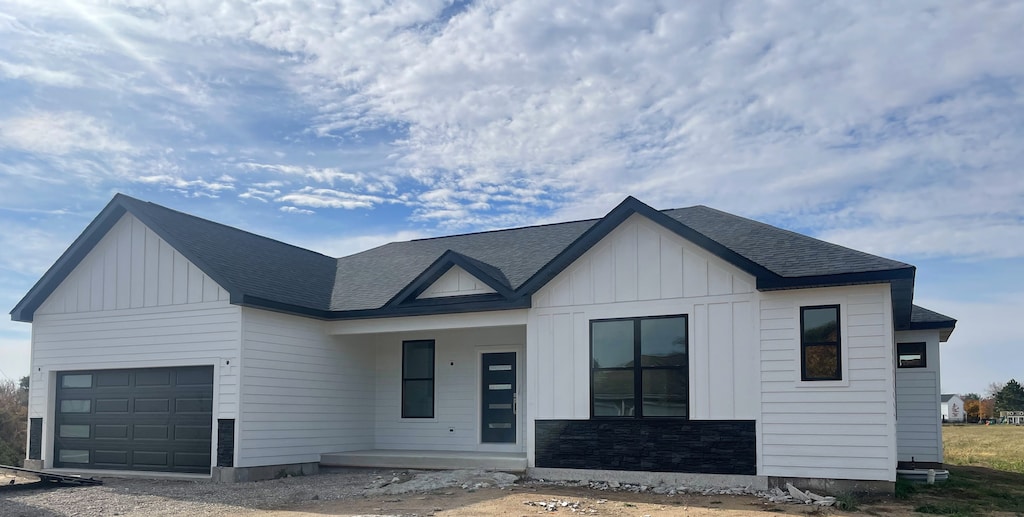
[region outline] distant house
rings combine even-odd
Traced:
[[[915,267],[702,206],[660,211],[629,197],[603,218],[393,243],[346,257],[334,258],[118,194],[11,312],[14,320],[33,323],[27,464],[34,467],[199,473],[221,480],[243,480],[316,470],[320,464],[395,467],[480,467],[524,470],[547,479],[649,479],[652,471],[688,483],[758,486],[828,480],[832,489],[892,489],[899,462],[942,462],[939,398],[939,347],[953,331],[956,320],[913,304]]]
[[[943,394],[941,397],[941,417],[943,422],[965,422],[964,402],[958,395],[952,394]]]
[[[1005,423],[1009,424],[1018,425],[1024,425],[1024,411],[1000,411],[1000,420]]]

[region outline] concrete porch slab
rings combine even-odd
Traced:
[[[484,469],[514,472],[524,472],[527,467],[526,453],[463,451],[400,450],[375,450],[355,451],[321,454],[320,465],[328,466],[427,469],[437,470],[448,469]]]

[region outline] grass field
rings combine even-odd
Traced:
[[[954,465],[988,467],[993,469],[1024,474],[1024,426],[995,425],[989,426],[972,424],[968,425],[949,425],[943,426],[944,455],[946,464]]]
[[[915,512],[934,515],[961,516],[987,515],[995,513],[1014,515],[1024,515],[1024,427],[1001,425],[986,426],[985,425],[947,425],[943,427],[944,457],[950,476],[948,481],[929,485],[911,483],[901,480],[897,482],[897,498],[911,504]]]

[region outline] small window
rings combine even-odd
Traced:
[[[435,342],[431,340],[403,341],[402,386],[402,418],[434,418],[434,354]]]
[[[62,438],[90,438],[90,426],[87,424],[61,424],[59,430],[59,436]]]
[[[926,343],[922,342],[916,342],[912,343],[897,343],[898,368],[922,368],[926,367]]]
[[[92,374],[66,374],[62,376],[61,383],[61,388],[92,388]]]
[[[839,317],[839,305],[829,306],[801,307],[801,349],[802,381],[842,380]]]
[[[89,463],[89,450],[83,450],[61,449],[58,455],[59,461],[63,463]]]
[[[91,410],[91,400],[62,400],[60,406],[60,413],[89,413]]]

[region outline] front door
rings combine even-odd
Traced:
[[[486,443],[516,443],[516,352],[503,352],[501,353],[482,353],[482,406],[481,410],[482,420],[482,431],[481,442]]]

